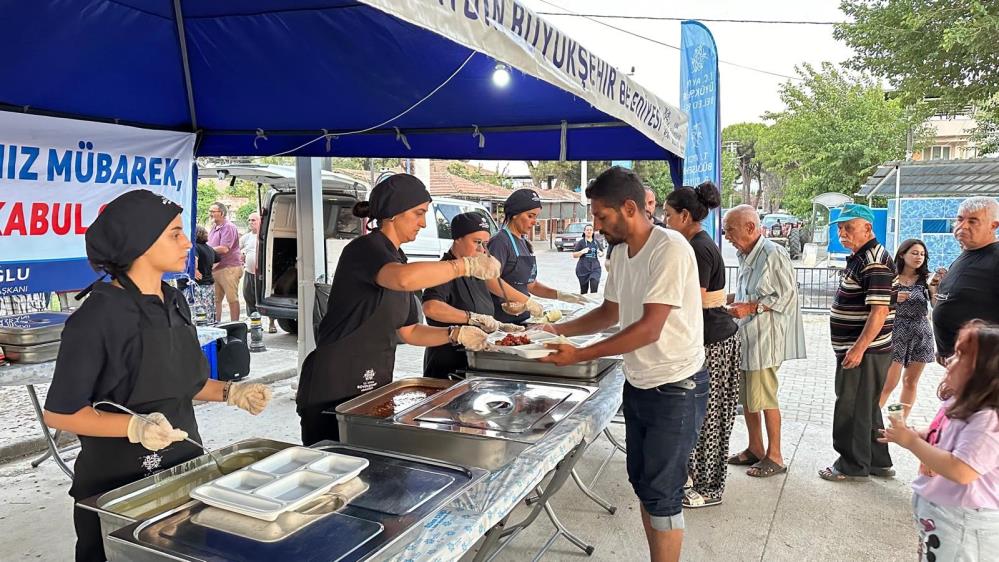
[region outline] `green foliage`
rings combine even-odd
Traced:
[[[848,62],[854,68],[887,78],[910,105],[927,97],[940,97],[943,107],[960,108],[989,99],[999,91],[999,2],[986,0],[843,0],[841,8],[851,21],[837,26],[834,32],[835,37],[846,42],[857,54]]]
[[[233,221],[243,225],[248,224],[249,215],[258,211],[258,205],[256,201],[256,196],[254,200],[244,204],[237,209],[235,215],[235,221]]]
[[[219,200],[221,193],[216,187],[215,182],[209,179],[199,179],[197,185],[197,206],[196,210],[197,224],[202,225],[207,223],[209,215],[209,208],[213,202]]]
[[[504,187],[509,187],[513,184],[511,180],[499,174],[484,172],[480,169],[461,162],[455,161],[448,164],[448,172],[455,176],[478,183],[484,183]]]
[[[819,70],[807,64],[797,69],[802,83],[788,82],[782,86],[781,97],[786,107],[783,111],[765,115],[773,124],[757,141],[756,149],[760,162],[765,170],[778,175],[783,184],[783,207],[800,216],[808,214],[813,196],[829,191],[853,195],[882,162],[904,158],[907,132],[911,127],[917,140],[928,134],[922,123],[925,117],[907,109],[899,98],[886,100],[883,89],[867,76],[839,71],[831,63],[824,63]]]
[[[761,137],[766,134],[767,126],[762,123],[737,123],[725,127],[722,132],[722,144],[731,155],[732,163],[735,167],[735,174],[733,180],[742,179],[742,186],[740,203],[752,204],[751,191],[753,180],[761,181],[761,163],[758,156],[757,145]]]
[[[974,115],[976,126],[972,131],[971,142],[975,144],[979,155],[991,154],[999,152],[999,93],[985,102],[977,106]]]
[[[738,176],[737,158],[736,154],[723,147],[722,156],[722,185],[720,186],[722,199],[722,207],[729,208],[742,203],[742,195],[735,192],[735,181]]]

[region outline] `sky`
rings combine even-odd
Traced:
[[[833,25],[781,25],[746,23],[705,22],[715,38],[720,60],[755,68],[779,75],[795,76],[795,66],[805,62],[817,65],[825,61],[841,63],[852,56],[851,48],[833,38]],[[522,0],[536,12],[572,12],[578,14],[611,14],[615,15],[677,17],[688,19],[708,18],[795,21],[843,21],[838,0],[704,0],[697,2],[680,2],[672,0]],[[664,100],[679,108],[680,54],[677,50],[634,37],[586,18],[544,15],[546,19],[612,64],[627,73],[634,66],[636,80]],[[723,62],[720,66],[721,127],[740,122],[761,121],[764,111],[781,111],[780,88],[789,78],[746,69]],[[678,47],[681,41],[680,22],[636,19],[599,19],[609,24]],[[483,166],[492,169],[507,167],[508,173],[526,173],[526,165],[518,162],[482,162]]]

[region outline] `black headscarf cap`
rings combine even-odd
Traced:
[[[183,208],[165,197],[147,190],[131,190],[119,196],[107,205],[88,229],[85,235],[87,257],[94,269],[116,276],[121,275],[133,261],[144,254],[156,241],[174,218],[183,212]]]

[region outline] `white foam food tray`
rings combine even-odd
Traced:
[[[267,521],[274,521],[283,513],[292,511],[326,493],[333,487],[357,477],[370,463],[367,459],[303,447],[290,447],[237,471],[195,488],[191,493],[191,497],[211,506]]]
[[[566,343],[579,347],[588,345],[600,337],[591,335],[577,336],[567,338],[542,331],[532,330],[525,332],[512,334],[516,336],[527,336],[532,343],[518,346],[501,346],[496,344],[504,338],[507,334],[499,332],[490,335],[488,341],[492,346],[491,351],[515,355],[529,359],[539,359],[555,352],[545,346],[549,343]]]

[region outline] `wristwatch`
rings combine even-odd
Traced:
[[[766,308],[762,303],[758,303],[756,309],[756,314],[760,314],[764,313],[767,309]]]

